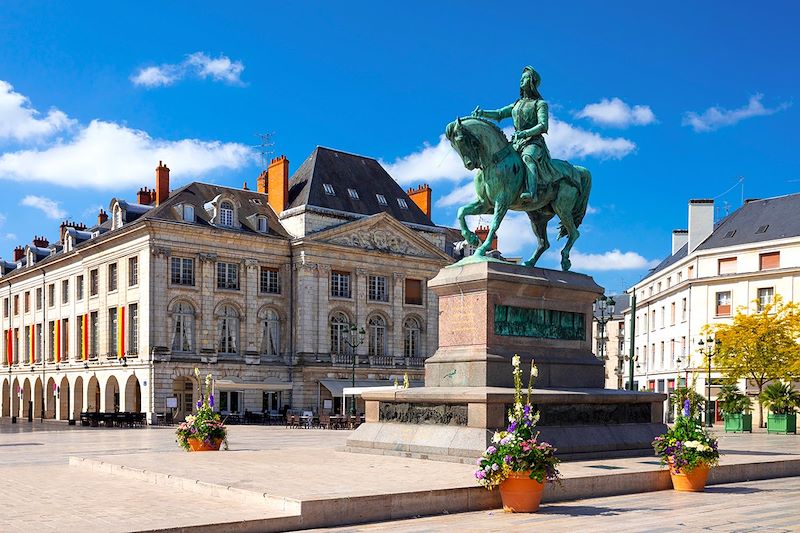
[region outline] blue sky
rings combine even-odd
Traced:
[[[441,137],[445,124],[477,106],[496,108],[515,100],[521,67],[532,64],[542,76],[541,92],[551,105],[551,131],[547,139],[553,154],[590,168],[594,177],[590,208],[573,255],[574,269],[591,274],[612,293],[630,285],[669,250],[671,229],[685,227],[689,198],[716,198],[720,216],[741,203],[740,175],[744,177],[744,198],[800,192],[796,93],[800,78],[796,63],[800,48],[795,32],[799,9],[791,3],[706,2],[646,7],[634,2],[491,3],[487,2],[378,2],[188,3],[48,3],[4,2],[0,22],[0,256],[9,258],[14,245],[28,243],[35,233],[56,239],[59,218],[91,221],[114,195],[132,199],[140,186],[152,186],[155,164],[162,159],[171,167],[174,185],[197,179],[235,186],[254,185],[260,163],[248,147],[258,143],[256,132],[274,132],[275,154],[287,154],[293,172],[318,144],[378,158],[404,187],[427,181],[433,187],[436,223],[453,225],[458,204],[468,198],[469,175]],[[500,247],[508,256],[526,256],[533,252],[532,236],[521,218],[512,216],[500,234]],[[555,268],[561,240],[540,263]]]

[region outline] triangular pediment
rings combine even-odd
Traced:
[[[302,239],[308,242],[319,242],[394,254],[442,260],[453,262],[452,258],[433,244],[386,213],[382,213],[347,223],[309,235]]]

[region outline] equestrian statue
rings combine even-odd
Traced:
[[[546,224],[557,214],[560,220],[559,238],[567,236],[567,242],[561,252],[561,268],[566,271],[571,267],[569,253],[579,235],[578,228],[586,213],[591,185],[591,173],[585,168],[572,165],[568,162],[551,158],[544,136],[548,131],[549,119],[548,106],[538,90],[542,77],[529,65],[523,69],[520,85],[520,97],[512,104],[496,110],[484,110],[477,106],[470,116],[457,119],[446,126],[446,136],[468,170],[478,170],[474,179],[477,199],[459,209],[458,216],[462,236],[476,248],[474,255],[484,257],[508,209],[526,212],[538,242],[538,249],[524,264],[532,267],[549,247]],[[465,216],[493,214],[489,232],[483,243],[467,226]],[[509,117],[513,119],[514,131],[511,142],[496,124],[488,120],[499,121]]]

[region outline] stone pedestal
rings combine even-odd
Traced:
[[[347,440],[347,450],[468,462],[474,461],[487,447],[495,430],[506,427],[508,410],[513,403],[512,355],[520,355],[526,384],[532,359],[540,369],[531,400],[540,413],[540,438],[555,445],[561,458],[594,458],[653,453],[649,443],[667,428],[662,422],[663,394],[646,393],[603,389],[604,365],[592,354],[592,304],[603,291],[589,275],[520,266],[492,260],[480,261],[471,258],[443,269],[427,286],[439,297],[439,350],[425,362],[425,387],[394,391],[365,392],[366,422]]]

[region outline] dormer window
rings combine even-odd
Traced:
[[[223,226],[232,227],[234,218],[234,209],[232,203],[227,201],[223,201],[220,205],[219,224]]]
[[[257,222],[258,220],[258,231],[262,233],[267,233],[268,231],[268,225],[267,218],[265,217],[258,217]]]
[[[376,196],[377,200],[380,205],[385,206],[387,205],[387,201],[384,195],[380,194],[376,194]]]
[[[331,184],[325,183],[323,185],[324,190],[326,194],[335,196],[335,192],[333,187]]]
[[[353,199],[359,199],[358,191],[352,188],[348,188],[348,192],[350,197]]]
[[[408,206],[405,200],[406,199],[399,198],[397,199],[399,207],[403,209],[408,209]]]
[[[116,205],[113,212],[113,229],[117,229],[123,227],[123,213],[121,207],[118,205]]]
[[[185,204],[182,207],[182,220],[188,222],[194,222],[195,218],[195,213],[194,206]]]

